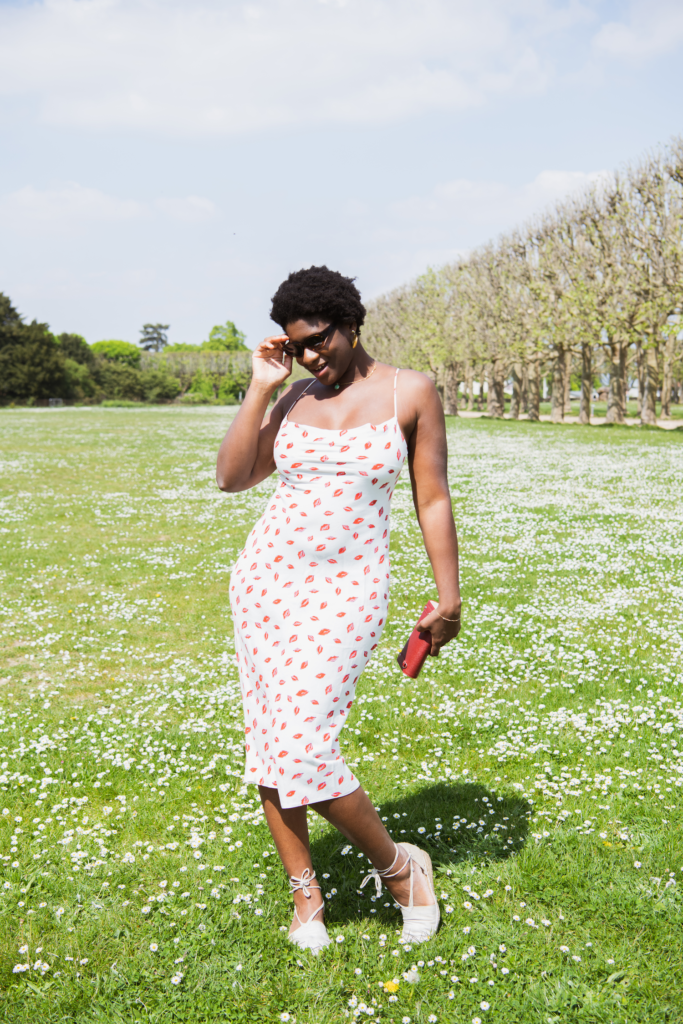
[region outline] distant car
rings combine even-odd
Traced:
[[[571,401],[581,401],[582,392],[577,390],[575,391],[570,391],[569,396]],[[597,391],[593,390],[591,398],[592,401],[597,401],[599,397]]]

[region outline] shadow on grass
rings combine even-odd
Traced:
[[[523,847],[528,834],[531,805],[519,795],[499,794],[478,783],[459,782],[454,784],[438,783],[378,804],[380,814],[395,841],[410,842],[428,851],[437,874],[465,862],[488,862],[504,860]],[[334,887],[338,892],[327,902],[326,921],[333,924],[368,916],[388,927],[396,926],[396,911],[391,908],[392,902],[385,890],[379,899],[373,900],[374,888],[372,884],[359,894],[360,880],[371,865],[334,830],[326,830],[324,834],[311,842],[312,859],[319,879],[327,872],[330,879],[320,880],[324,893]]]

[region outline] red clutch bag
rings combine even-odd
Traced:
[[[404,674],[411,678],[417,678],[426,659],[430,652],[432,643],[431,633],[426,630],[419,630],[415,627],[403,649],[397,657],[398,663]],[[433,601],[428,601],[420,617],[418,622],[435,609]]]

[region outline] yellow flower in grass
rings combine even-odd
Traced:
[[[399,982],[395,978],[394,980],[388,981],[384,983],[384,990],[390,993],[394,993],[398,991],[399,987]]]

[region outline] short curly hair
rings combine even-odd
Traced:
[[[286,330],[286,325],[296,320],[319,316],[329,319],[333,323],[347,323],[354,322],[359,330],[364,321],[366,312],[354,280],[324,266],[312,266],[292,273],[279,287],[272,298],[271,319]]]

